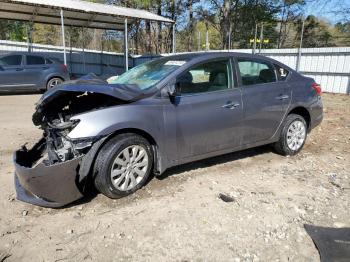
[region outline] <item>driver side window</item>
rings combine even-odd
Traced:
[[[227,60],[215,61],[204,63],[200,65],[194,67],[180,76],[177,80],[176,85],[177,91],[183,94],[193,94],[225,90],[230,88],[230,63],[228,59]]]

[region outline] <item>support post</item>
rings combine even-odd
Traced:
[[[231,32],[232,28],[231,27],[231,22],[229,27],[228,42],[228,51],[230,51],[231,47]]]
[[[201,33],[202,32],[198,31],[198,51],[202,50],[201,49]]]
[[[62,43],[64,55],[64,63],[67,67],[67,62],[66,49],[65,38],[64,21],[64,16],[63,9],[60,10],[61,20],[61,29],[62,39]]]
[[[86,28],[82,27],[82,49],[83,65],[83,73],[86,74],[86,64],[85,49],[85,29]]]
[[[209,33],[207,28],[206,33],[206,51],[209,51]]]
[[[33,51],[32,38],[33,24],[31,21],[28,26],[28,23],[26,27],[27,39],[27,44],[28,52],[32,52]]]
[[[175,28],[176,30],[175,26],[175,22],[173,25],[172,32],[172,37],[173,35],[172,40],[172,53],[176,53],[176,35]]]
[[[124,64],[125,72],[128,71],[128,66],[129,68],[128,61],[128,23],[127,18],[125,18],[124,23]]]
[[[259,55],[261,53],[263,38],[263,32],[264,26],[262,22],[261,25],[260,37],[259,50]]]
[[[302,50],[301,52],[303,41],[304,25],[305,21],[303,19],[302,23],[301,34],[300,39],[300,43],[298,51],[298,54],[296,66],[296,71],[300,72],[299,71],[300,67],[300,62],[302,54]]]
[[[255,54],[256,52],[257,37],[258,24],[256,22],[255,29],[254,40],[252,53]]]

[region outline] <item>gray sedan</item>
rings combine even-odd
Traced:
[[[24,147],[15,153],[14,158],[16,171],[15,178],[18,199],[41,206],[54,207],[65,205],[83,196],[91,182],[100,192],[111,198],[117,198],[129,195],[144,185],[152,172],[156,175],[160,175],[167,169],[173,166],[244,149],[268,144],[272,144],[277,152],[284,155],[296,155],[303,147],[308,133],[322,121],[323,113],[320,87],[313,79],[305,77],[288,67],[274,60],[254,55],[227,52],[178,55],[162,58],[138,66],[120,76],[111,85],[100,79],[88,77],[52,88],[41,97],[33,117],[33,122],[44,130],[44,137],[30,150]]]
[[[0,92],[20,92],[48,90],[56,85],[63,83],[65,81],[69,80],[69,74],[66,66],[55,58],[47,57],[43,55],[32,53],[11,53],[0,57]]]

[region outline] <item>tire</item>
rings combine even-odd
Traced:
[[[58,77],[54,77],[50,79],[49,79],[46,85],[46,89],[48,90],[59,84],[62,84],[63,82],[64,81],[60,78]]]
[[[286,156],[292,156],[297,154],[303,147],[305,143],[307,136],[307,125],[305,120],[302,116],[295,114],[289,114],[285,120],[283,126],[280,136],[279,141],[274,144],[275,150],[280,154]]]
[[[94,182],[96,189],[101,193],[110,198],[119,198],[124,197],[133,193],[142,187],[147,182],[153,166],[153,154],[151,146],[146,139],[138,135],[130,133],[118,135],[107,142],[102,148],[97,156],[94,168],[95,177]],[[125,158],[129,154],[129,161]],[[143,165],[147,162],[146,166]],[[138,159],[141,155],[142,157]]]

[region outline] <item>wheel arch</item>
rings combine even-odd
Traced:
[[[94,176],[94,167],[96,160],[97,156],[105,144],[117,135],[129,133],[136,134],[146,139],[150,144],[152,148],[153,158],[153,172],[160,174],[162,171],[161,164],[161,160],[157,144],[155,138],[147,132],[141,129],[135,128],[123,128],[114,131],[107,136],[103,138],[99,141],[95,143],[88,153],[84,156],[82,162],[80,166],[79,175],[79,181],[81,181],[85,178],[89,176]]]
[[[154,161],[154,166],[153,168],[155,172],[160,172],[161,168],[160,167],[161,165],[159,157],[159,150],[158,145],[156,141],[153,136],[144,130],[137,128],[123,128],[116,130],[111,133],[105,138],[103,142],[99,147],[98,151],[96,152],[96,156],[97,155],[103,146],[110,140],[114,137],[121,134],[125,134],[129,133],[136,134],[146,139],[150,144],[152,148],[153,157]]]
[[[307,108],[302,106],[298,106],[296,107],[295,107],[289,111],[288,115],[292,114],[296,114],[302,116],[306,122],[307,126],[307,129],[310,130],[311,124],[311,115]]]

